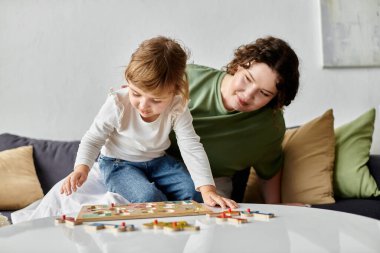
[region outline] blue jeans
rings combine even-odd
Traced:
[[[194,200],[199,202],[203,202],[200,192],[195,191],[195,187],[188,171],[183,163],[170,156],[166,155],[146,162],[132,162],[100,155],[98,160],[101,173],[108,191],[118,193],[126,199],[133,203],[150,202],[185,200]]]

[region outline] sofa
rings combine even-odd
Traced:
[[[0,152],[30,145],[33,146],[33,160],[37,177],[44,195],[57,183],[72,171],[73,166],[77,150],[79,145],[79,141],[60,141],[36,139],[25,137],[7,133],[0,134]],[[344,199],[336,198],[334,204],[326,204],[312,205],[312,208],[320,208],[346,212],[361,215],[380,220],[380,198],[366,198]],[[232,198],[239,202],[242,202],[250,170],[246,169],[236,174],[233,178],[233,183],[234,189],[232,194]],[[380,155],[371,155],[367,164],[373,177],[380,188]],[[0,214],[7,216],[11,220],[10,215],[14,210],[0,210]]]

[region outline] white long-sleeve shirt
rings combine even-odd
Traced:
[[[85,134],[81,141],[77,154],[75,165],[83,164],[91,168],[100,151],[104,156],[136,162],[141,162],[148,161],[161,156],[165,154],[165,150],[170,146],[169,133],[174,129],[183,160],[187,167],[197,190],[202,185],[215,185],[212,175],[208,159],[202,144],[199,142],[200,138],[195,132],[192,123],[192,117],[187,106],[183,106],[179,96],[175,96],[171,105],[153,122],[145,122],[131,104],[128,95],[129,89],[125,88],[111,93],[95,118],[90,128]]]

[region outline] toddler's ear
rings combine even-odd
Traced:
[[[126,80],[126,83],[121,85],[120,87],[121,89],[126,88],[129,86],[129,80]]]

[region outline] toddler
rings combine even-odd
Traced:
[[[204,201],[206,205],[236,208],[237,204],[232,200],[224,198],[217,194],[208,159],[199,138],[192,125],[192,117],[188,108],[189,92],[189,87],[185,71],[188,56],[184,49],[173,39],[160,36],[143,42],[133,54],[125,72],[127,87],[111,93],[81,141],[74,166],[74,171],[65,179],[61,188],[61,194],[69,195],[85,182],[89,172],[100,152],[98,160],[101,173],[108,191],[117,193],[132,202],[148,202],[172,200],[189,200]],[[170,146],[169,134],[173,128],[175,133],[184,163],[166,154],[165,150]]]

